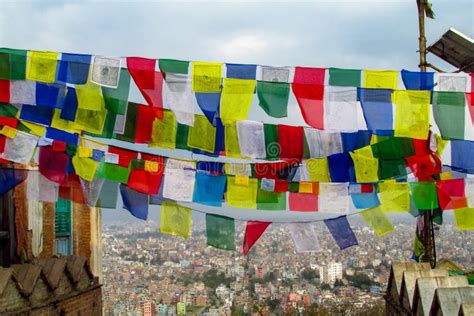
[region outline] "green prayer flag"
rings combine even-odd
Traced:
[[[364,221],[373,228],[377,236],[381,237],[395,230],[393,224],[390,220],[385,214],[380,207],[375,207],[359,212],[359,214]]]
[[[286,192],[277,192],[265,191],[260,189],[261,181],[259,179],[259,188],[257,192],[257,210],[274,210],[272,211],[286,210]]]
[[[187,125],[182,124],[178,123],[177,125],[176,144],[176,149],[190,150],[187,144],[188,140],[189,126]]]
[[[278,140],[278,127],[277,125],[269,124],[264,124],[264,133],[266,153],[266,160],[278,160],[280,156],[280,146]]]
[[[71,157],[76,155],[77,149],[78,146],[74,144],[69,143],[67,144],[66,145],[66,154]]]
[[[0,103],[0,116],[2,116],[16,118],[17,112],[18,114],[18,109],[12,105],[8,103]]]
[[[84,134],[88,135],[101,138],[105,138],[109,139],[113,137],[114,135],[114,128],[116,121],[116,117],[118,116],[114,113],[110,111],[107,112],[107,113],[102,134],[95,134],[87,132]]]
[[[104,158],[103,158],[97,170],[96,176],[108,180],[127,184],[131,169],[129,165],[128,169],[117,164],[106,163]]]
[[[289,97],[290,87],[290,83],[273,82],[257,81],[257,92],[259,100],[259,104],[266,113],[271,116],[278,118],[287,117],[287,108]]]
[[[464,92],[433,92],[433,112],[435,121],[440,130],[441,136],[445,139],[464,139],[465,105],[466,101]]]
[[[206,214],[206,225],[207,245],[217,248],[227,250],[235,250],[235,228],[234,219],[227,217],[218,215],[210,214]]]
[[[289,182],[288,185],[288,190],[289,192],[298,193],[299,191],[299,182]]]
[[[96,206],[96,207],[114,209],[116,208],[116,204],[118,195],[118,183],[113,181],[105,180],[101,190],[101,192],[97,201]]]
[[[412,198],[415,205],[417,209],[424,210],[431,210],[439,207],[436,186],[436,182],[409,182],[410,186]]]
[[[330,68],[329,69],[329,85],[334,86],[361,87],[361,70],[353,69]]]
[[[159,65],[160,72],[169,73],[188,74],[189,65],[189,61],[185,61],[170,59],[159,59],[158,63]]]
[[[439,208],[437,208],[433,210],[433,222],[439,225],[442,225],[443,223],[443,211]]]
[[[122,134],[115,134],[114,137],[118,140],[134,143],[135,141],[135,137],[137,125],[137,120],[138,110],[139,104],[131,102],[129,102],[128,105],[127,114],[126,112],[125,126],[124,133]]]
[[[406,163],[404,159],[379,159],[379,179],[383,180],[390,179],[396,179],[406,177],[407,175],[406,166],[405,168]]]
[[[131,77],[127,68],[122,68],[120,72],[119,82],[117,88],[102,87],[102,92],[104,99],[106,109],[116,114],[125,114],[127,108],[130,88]]]
[[[5,48],[0,48],[0,79],[13,80],[25,80],[26,70],[27,54],[26,50],[11,49]]]
[[[374,157],[380,159],[403,159],[407,157],[414,156],[415,152],[412,140],[410,138],[396,137],[390,137],[389,139],[382,141],[372,145],[371,146]]]

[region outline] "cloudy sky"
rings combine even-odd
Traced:
[[[139,56],[157,58],[174,58],[188,60],[213,61],[289,66],[340,67],[382,69],[417,69],[418,61],[417,49],[418,39],[416,0],[302,1],[271,2],[229,1],[116,1],[11,1],[0,0],[0,46],[5,47],[120,56]],[[474,33],[474,2],[470,0],[432,0],[437,19],[426,21],[428,43],[433,43],[451,26],[472,37]],[[446,69],[451,68],[432,55],[429,61]]]

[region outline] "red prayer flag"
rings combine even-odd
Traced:
[[[374,192],[374,185],[372,184],[361,184],[361,193],[370,193]]]
[[[278,139],[280,146],[280,155],[281,159],[290,158],[294,158],[300,160],[302,159],[304,151],[304,131],[303,127],[299,126],[278,125]]]
[[[156,117],[163,118],[163,109],[162,92],[163,76],[161,72],[155,71],[156,63],[156,59],[150,59],[138,57],[127,57],[127,67],[136,85],[149,105],[154,109]]]
[[[271,223],[271,222],[249,221],[248,220],[246,227],[245,235],[244,239],[243,250],[244,255],[246,255],[255,243],[261,236],[267,228]]]
[[[318,195],[316,194],[289,192],[289,209],[292,211],[310,212],[314,212],[318,211]]]
[[[61,152],[57,152],[53,150],[52,146],[42,146],[39,150],[39,170],[41,174],[51,181],[61,184],[65,181],[69,158],[67,154]]]
[[[13,128],[17,128],[18,120],[17,118],[8,117],[2,116],[0,116],[0,126],[8,126]]]
[[[275,183],[274,192],[287,192],[288,190],[288,181],[284,180],[275,180]]]
[[[128,168],[129,165],[132,159],[137,159],[138,155],[138,152],[128,150],[115,147],[109,146],[108,152],[110,153],[117,154],[119,157],[119,162],[118,164],[123,167]]]
[[[162,179],[164,169],[165,159],[162,157],[142,154],[142,159],[148,161],[153,161],[157,163],[157,169],[152,171],[145,170],[141,169],[132,169],[129,176],[128,185],[131,189],[147,194],[158,194]]]
[[[416,139],[412,139],[413,147],[414,145],[415,155],[427,155],[431,153],[431,151],[429,145],[429,140]]]
[[[428,154],[430,155],[419,156],[415,156],[407,157],[406,160],[408,165],[414,174],[418,179],[418,181],[434,181],[433,176],[437,174],[441,173],[441,162],[439,158],[434,154]]]
[[[67,148],[67,143],[62,141],[54,140],[52,146],[52,150],[56,152],[65,152]]]
[[[465,194],[464,178],[458,179],[440,180],[436,182],[438,197],[439,205],[442,210],[455,209],[467,207],[467,200]]]
[[[153,122],[155,118],[155,112],[153,108],[148,106],[142,105],[138,105],[137,122],[135,138],[135,142],[144,144],[148,143],[151,139],[152,130]]]
[[[294,94],[300,107],[304,119],[307,124],[315,128],[320,129],[324,129],[324,109],[323,105],[324,101],[324,86],[325,68],[317,68],[295,67],[295,73],[292,88]]]
[[[86,204],[79,178],[76,174],[68,174],[63,182],[59,188],[59,197],[63,199],[71,200],[75,203],[82,204]]]
[[[6,80],[0,80],[0,102],[9,103],[10,101],[10,81]]]

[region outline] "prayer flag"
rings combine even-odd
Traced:
[[[184,161],[172,159],[167,159],[165,170],[163,193],[164,198],[165,198],[177,201],[192,202],[195,182],[195,162],[189,161]]]
[[[28,170],[11,169],[7,168],[1,168],[0,171],[0,196],[4,195],[6,193],[17,186],[19,184],[26,180],[28,176]]]
[[[295,67],[295,72],[292,89],[301,110],[301,112],[306,123],[311,126],[318,129],[323,129],[325,125],[324,120],[324,108],[323,104],[324,96],[324,86],[325,68],[317,68]]]
[[[286,192],[273,192],[275,187],[275,179],[261,179],[257,194],[257,210],[271,210],[273,211],[286,210]],[[269,181],[264,181],[266,180],[273,181],[273,190],[264,190],[264,183]]]
[[[318,195],[309,193],[300,193],[290,192],[288,196],[289,202],[289,208],[291,211],[312,212],[318,212]]]
[[[387,89],[396,90],[398,86],[398,71],[394,71],[388,70],[390,71],[368,70],[364,70],[364,88],[383,89]]]
[[[164,201],[161,207],[161,214],[160,233],[172,235],[181,237],[187,239],[190,237],[192,228],[192,210],[189,208],[181,206],[173,202],[169,201]]]
[[[376,191],[369,193],[355,193],[351,194],[351,196],[352,202],[356,209],[363,209],[372,208],[377,206],[381,204],[380,203],[378,196]]]
[[[86,84],[88,78],[90,65],[91,61],[91,55],[61,53],[61,60],[59,61],[59,65],[57,77],[58,82],[81,85]]]
[[[357,88],[353,87],[337,87],[327,86],[324,95],[324,129],[327,131],[358,131],[357,116]]]
[[[442,210],[454,209],[458,209],[467,207],[467,199],[465,193],[464,179],[460,178],[460,179],[439,180],[436,183],[439,205]]]
[[[240,158],[240,150],[237,131],[236,121],[234,121],[230,123],[225,125],[225,153],[227,157],[238,158]]]
[[[289,223],[288,226],[289,231],[294,243],[297,253],[320,252],[321,250],[318,236],[315,232],[314,228],[313,223],[306,223],[302,222],[300,223]]]
[[[400,182],[387,181],[379,183],[379,193],[381,204],[380,209],[385,212],[406,212],[410,211],[410,205],[409,184],[405,182]]]
[[[392,90],[374,89],[359,89],[359,97],[368,130],[373,134],[384,136],[393,135],[393,115],[392,94]]]
[[[36,104],[36,82],[28,80],[16,80],[14,81],[10,81],[10,103],[15,104]]]
[[[433,181],[435,175],[441,173],[441,161],[437,156],[433,154],[428,155],[407,157],[406,160],[410,168],[418,179],[418,181]]]
[[[135,134],[135,144],[143,144],[148,143],[152,138],[152,130],[154,122],[156,119],[155,112],[153,108],[149,106],[143,105],[139,105],[137,113],[137,126]]]
[[[346,153],[335,154],[328,157],[328,164],[331,180],[333,182],[355,182],[354,164],[349,153],[345,152]]]
[[[456,224],[456,228],[459,230],[474,230],[474,208],[471,208],[466,207],[462,208],[456,209],[454,211],[453,210]]]
[[[237,132],[239,143],[241,157],[256,158],[266,158],[264,131],[264,124],[260,122],[244,120],[242,121],[237,121]]]
[[[257,81],[257,91],[259,102],[260,107],[270,116],[277,118],[287,117],[287,109],[288,101],[289,97],[290,87],[289,83],[279,82],[273,82]]]
[[[256,80],[249,80],[229,78],[224,78],[224,85],[220,102],[220,117],[225,125],[232,121],[239,120],[247,120],[256,86]]]
[[[324,224],[325,223],[329,231],[338,245],[341,250],[342,250],[355,245],[359,245],[355,235],[352,230],[347,220],[347,216],[340,216],[340,217],[329,219],[324,220]]]
[[[318,209],[319,212],[342,213],[348,213],[349,209],[349,204],[348,183],[319,183]]]
[[[68,86],[66,96],[60,112],[60,118],[64,120],[70,121],[74,121],[76,116],[78,105],[78,101],[77,96],[76,89],[73,88]]]
[[[430,101],[430,91],[420,91],[400,90],[393,93],[393,102],[396,106],[395,129],[395,136],[422,139],[427,139],[429,131]]]
[[[307,172],[309,180],[313,182],[330,182],[328,162],[328,158],[312,158],[307,160],[303,160],[303,169]]]
[[[30,170],[28,171],[27,190],[27,199],[30,200],[46,202],[56,202],[58,199],[58,193],[59,185],[43,176],[39,171],[35,171]]]
[[[79,157],[79,155],[75,155],[72,159],[72,163],[74,167],[75,171],[76,174],[83,179],[90,182],[94,180],[97,168],[98,168],[99,164],[100,163],[92,159],[85,157]]]
[[[215,149],[216,137],[216,128],[203,116],[199,115],[195,117],[195,121],[194,126],[189,128],[188,139],[188,146],[192,148],[198,149],[210,153],[214,153]]]
[[[116,204],[118,195],[118,183],[114,181],[105,180],[100,193],[98,200],[95,207],[114,209],[116,208]],[[100,180],[97,177],[96,180]]]
[[[131,189],[125,184],[120,184],[120,190],[123,202],[123,207],[129,211],[134,217],[144,220],[147,220],[148,216],[148,195],[136,191]]]
[[[361,75],[362,71],[359,69],[347,69],[333,68],[329,68],[329,85],[332,86],[356,87],[361,87]]]
[[[370,145],[371,137],[372,136],[370,132],[371,131],[360,130],[359,131],[350,133],[341,133],[341,135],[343,146],[343,150],[344,152],[349,151],[353,151],[364,147]]]
[[[278,141],[280,145],[280,158],[283,159],[293,158],[301,160],[303,158],[304,144],[304,131],[303,127],[284,125],[279,124],[278,127]]]
[[[106,180],[101,178],[95,178],[91,181],[87,181],[81,178],[79,178],[82,189],[83,195],[86,202],[89,207],[95,207],[100,197],[103,186]]]
[[[243,251],[244,255],[247,255],[250,250],[257,240],[260,238],[267,228],[271,223],[271,222],[248,221],[246,227],[243,246]]]
[[[460,170],[469,174],[474,174],[474,141],[469,141],[453,140],[450,142],[451,146],[451,166],[456,170]]]
[[[166,73],[166,77],[169,73],[180,74],[188,74],[189,66],[189,61],[185,61],[172,59],[159,59],[158,64],[159,64],[159,68],[161,72]]]
[[[256,65],[238,64],[231,64],[227,63],[226,66],[226,77],[229,78],[242,79],[255,80],[256,78],[256,71],[257,67]]]
[[[99,111],[105,108],[105,104],[102,95],[101,87],[89,81],[86,85],[75,85],[78,103],[78,108],[88,110]]]
[[[28,164],[33,156],[39,137],[34,135],[29,134],[21,131],[17,131],[15,138],[6,138],[5,145],[3,153],[1,153],[0,158],[13,162],[24,164]]]
[[[408,138],[395,137],[391,137],[379,142],[371,145],[374,158],[385,159],[403,159],[415,155],[415,151],[414,146],[412,140]]]
[[[393,232],[395,230],[393,224],[387,216],[383,212],[380,207],[375,207],[360,212],[358,213],[363,220],[370,226],[374,229],[375,232],[378,237],[382,237],[389,233]]]
[[[414,203],[417,209],[422,210],[431,210],[435,209],[439,207],[438,203],[438,199],[436,187],[436,182],[410,182],[411,195]]]
[[[343,151],[341,135],[340,133],[329,133],[310,128],[305,128],[304,131],[306,140],[308,144],[309,149],[311,158],[320,158],[329,156],[335,154],[342,153]]]
[[[194,188],[193,202],[201,204],[213,206],[217,207],[221,207],[224,195],[225,188],[226,182],[226,176],[222,175],[218,175],[208,174],[201,172],[196,172],[196,184]]]
[[[38,82],[36,86],[36,100],[35,104],[38,106],[46,106],[56,108],[62,108],[65,100],[66,94],[66,85],[50,84],[46,84]]]
[[[433,92],[433,112],[435,121],[440,131],[441,135],[444,139],[464,139],[465,117],[465,105],[466,101],[464,93],[458,92]]]
[[[227,176],[227,204],[234,207],[241,208],[256,208],[257,193],[258,185],[258,179],[249,179],[249,183],[246,185],[239,185],[236,180],[237,176]]]
[[[115,122],[114,132],[116,132],[115,138],[122,141],[130,142],[134,143],[135,139],[137,125],[138,111],[139,104],[130,102],[128,104],[126,115],[122,118],[124,118],[123,123],[124,125],[121,131],[119,131],[120,119],[118,118],[122,116],[117,116],[116,123]]]
[[[52,120],[54,112],[54,108],[50,107],[42,106],[36,106],[27,104],[23,104],[21,109],[20,118],[22,120],[47,126],[51,125]]]
[[[462,73],[437,73],[437,91],[454,92],[465,92],[469,91],[469,83],[470,79],[468,74]]]
[[[173,112],[165,110],[163,114],[163,119],[154,118],[152,127],[151,140],[148,145],[150,147],[157,147],[169,149],[174,149],[176,145],[177,130],[177,126],[175,117]]]
[[[211,214],[206,214],[206,227],[207,245],[220,249],[229,250],[235,250],[235,228],[234,219],[228,217]]]
[[[131,79],[129,71],[125,68],[120,71],[118,86],[115,88],[113,88],[102,86],[102,93],[104,100],[106,109],[113,113],[122,115],[126,113],[128,102],[130,87],[130,83]]]
[[[165,159],[163,157],[147,155],[142,153],[141,156],[142,160],[140,161],[144,162],[145,167],[144,169],[138,168],[132,168],[128,181],[128,186],[132,189],[149,195],[158,194],[161,183],[164,170]],[[153,163],[153,167],[151,168],[146,167],[147,163]]]
[[[0,102],[5,103],[11,102],[10,101],[10,81],[4,80],[0,80]]]
[[[191,88],[191,78],[186,74],[181,74],[167,73],[163,85],[163,99],[164,107],[171,109],[176,117],[177,122],[187,125],[192,126],[194,125],[194,108],[196,103],[194,94]]]
[[[39,148],[39,162],[38,164],[40,173],[51,181],[58,183],[63,183],[66,178],[66,173],[69,161],[69,157],[66,153],[54,151],[52,146],[43,146]],[[75,172],[79,174],[79,170]]]
[[[0,79],[15,80],[25,80],[26,70],[27,54],[26,50],[13,49],[5,48],[0,48]]]
[[[434,84],[434,72],[420,72],[414,71],[402,70],[401,73],[402,79],[406,89],[409,90],[433,90]]]
[[[193,76],[192,87],[194,92],[198,92],[213,93],[221,91],[222,71],[222,63],[204,62],[192,62],[192,78]]]
[[[221,95],[221,92],[217,92],[215,93],[195,93],[196,100],[199,107],[202,111],[211,124],[215,125],[218,117],[219,108]]]
[[[52,83],[55,81],[58,56],[59,54],[55,52],[30,51],[29,53],[27,66],[26,79],[28,80],[32,80],[41,82]]]
[[[367,146],[349,153],[352,158],[355,170],[356,181],[359,183],[370,182],[376,182],[379,180],[378,175],[378,159],[374,157],[372,151],[371,146]]]
[[[266,160],[276,160],[280,159],[280,155],[281,149],[278,136],[279,127],[278,125],[268,124],[264,124],[264,134],[266,153]]]
[[[106,163],[104,158],[100,163],[97,170],[97,177],[103,178],[107,180],[122,183],[128,183],[128,181],[131,169],[130,167],[123,167],[117,164]]]
[[[117,88],[120,76],[121,66],[121,59],[117,58],[101,56],[94,56],[93,64],[91,73],[91,77],[90,81],[99,85],[112,88]]]

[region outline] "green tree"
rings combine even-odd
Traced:
[[[319,277],[319,273],[314,269],[309,268],[305,268],[301,273],[301,276],[302,278],[307,280],[310,281],[315,278]]]
[[[324,282],[321,286],[321,290],[330,290],[331,288],[329,284],[325,283]]]

